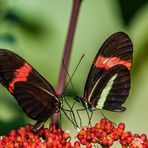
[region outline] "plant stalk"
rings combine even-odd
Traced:
[[[60,71],[59,78],[57,85],[57,93],[60,94],[64,91],[64,86],[65,88],[67,74],[65,69],[64,66],[65,64],[66,67],[68,71],[68,69],[70,61],[71,54],[73,42],[75,33],[76,27],[77,22],[80,9],[80,7],[82,0],[73,0],[73,3],[71,15],[69,26],[66,39],[65,43],[64,50],[62,58]],[[58,128],[60,116],[60,112],[56,113],[55,113],[51,116],[52,124],[56,125],[57,129]],[[64,65],[63,64],[64,61]]]

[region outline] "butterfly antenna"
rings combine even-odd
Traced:
[[[72,122],[75,123],[75,126],[78,126],[76,121],[72,107],[70,106],[66,99],[64,99],[66,104],[67,104],[70,109],[69,111],[70,113],[70,117]],[[65,64],[64,59],[62,59],[63,65],[64,68],[68,76],[69,80],[69,82],[71,83],[72,91],[73,89],[73,93],[75,96],[75,92],[73,84],[69,73]],[[63,89],[66,90],[66,87]],[[67,84],[67,86],[68,86],[68,85]]]
[[[90,117],[88,108],[85,108],[86,114],[87,112],[88,120],[88,127],[90,125],[91,128],[91,122],[92,114],[91,116],[91,117]]]
[[[70,76],[70,75],[64,62],[64,59],[62,59],[63,65],[65,70],[67,74],[69,79],[69,83],[71,83],[71,85],[74,95],[75,93],[74,87]],[[64,88],[64,92],[65,91],[68,85],[66,83],[66,87]]]
[[[93,115],[93,110],[88,118],[89,118],[89,121],[88,126],[92,127],[91,122]]]
[[[71,76],[68,74],[68,72],[67,73],[69,78],[69,80],[66,85],[65,85],[64,92],[69,84],[70,82],[72,84],[72,79],[84,56],[84,54],[82,55],[75,69],[74,70]],[[64,66],[66,68],[66,67]],[[65,65],[65,64],[64,64]],[[67,71],[67,70],[66,71]]]
[[[65,100],[67,99],[64,99],[66,104],[67,104],[70,109],[71,110],[65,110],[63,107],[62,109],[64,113],[69,120],[74,126],[75,127],[79,127],[76,120],[73,110],[73,108],[75,104],[75,102],[72,106],[72,108],[67,101]],[[75,92],[74,87],[72,81],[72,79],[76,71],[82,60],[84,56],[84,54],[83,54],[78,63],[71,76],[70,75],[64,62],[64,59],[62,59],[63,65],[68,76],[69,80],[65,86],[64,90],[62,94],[64,94],[64,93],[66,89],[70,82],[73,90],[73,92],[75,96]],[[65,111],[69,111],[70,113],[70,119],[68,116]]]
[[[101,109],[98,109],[102,115],[103,117],[104,118],[108,120],[110,122],[116,126],[117,126],[116,123],[115,123],[107,118],[103,113]]]
[[[79,126],[74,122],[73,123],[73,119],[72,121],[71,118],[67,115],[66,111],[70,111],[69,110],[62,108],[61,108],[63,112],[67,118],[73,125],[75,128]]]

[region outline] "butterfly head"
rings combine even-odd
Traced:
[[[91,111],[92,109],[92,105],[90,103],[86,102],[86,98],[85,100],[84,98],[79,96],[75,96],[73,99],[78,102],[81,103],[83,104],[81,105],[83,105],[85,109],[87,109]]]
[[[83,98],[79,96],[77,96],[73,97],[74,100],[80,103],[84,102],[83,101]]]

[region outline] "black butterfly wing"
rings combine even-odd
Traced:
[[[16,82],[15,86],[14,87],[14,92],[13,94],[16,99],[17,100],[19,104],[27,115],[33,119],[39,121],[43,121],[47,119],[54,113],[58,111],[59,106],[58,102],[58,98],[57,97],[52,95],[51,93],[46,90],[33,84],[26,82]]]
[[[95,107],[97,106],[97,102],[99,102],[101,96],[97,95],[97,91],[101,93],[103,91],[103,89],[102,85],[100,85],[101,80],[104,76],[108,77],[108,72],[112,71],[112,68],[118,66],[124,66],[125,71],[129,71],[127,72],[130,73],[130,71],[132,64],[132,58],[133,48],[132,43],[130,39],[125,33],[121,32],[116,32],[118,33],[115,33],[108,38],[101,47],[94,60],[91,68],[85,85],[84,94],[83,96],[86,102],[88,102],[94,106]],[[119,101],[120,99],[121,100],[121,102],[116,104],[118,104],[118,107],[113,109],[110,109],[113,107],[104,107],[105,104],[103,104],[98,108],[103,108],[107,110],[119,110],[121,109],[116,109],[121,107],[121,106],[125,101],[127,97],[127,96],[121,99],[120,98],[120,96],[119,96],[115,99],[114,103]],[[130,74],[129,73],[128,75],[129,81],[128,80],[129,87],[130,85]],[[127,93],[128,94],[130,87],[126,89]],[[104,79],[103,78],[104,82],[102,83],[106,83],[108,82]],[[106,98],[108,95],[109,94],[106,94]],[[119,73],[120,73],[120,71],[116,72]],[[109,101],[112,103],[114,102]],[[113,80],[116,81],[116,79]],[[97,86],[98,84],[99,86],[99,87]],[[110,91],[106,92],[109,93],[109,92]],[[115,93],[117,92],[116,90]]]
[[[44,79],[28,62],[21,57],[15,53],[11,51],[4,49],[0,49],[0,80],[3,85],[9,90],[9,92],[13,94],[14,86],[16,82],[25,81],[32,83],[43,88],[47,90],[53,94],[55,94],[55,92],[53,88],[49,83],[49,82]]]
[[[128,69],[123,65],[117,65],[111,68],[103,74],[103,75],[96,83],[96,84],[93,89],[94,89],[88,99],[91,104],[97,108],[102,109],[113,111],[124,111],[126,107],[122,107],[122,104],[125,103],[127,96],[128,98],[130,87],[130,73]]]
[[[56,94],[53,88],[36,70],[28,63],[22,58],[18,55],[11,51],[4,49],[0,49],[0,80],[3,86],[5,86],[12,95],[16,98],[17,102],[21,105],[23,109],[30,117],[34,119],[41,120],[41,116],[37,114],[44,108],[46,110],[44,106],[49,107],[48,111],[49,112],[45,114],[46,117],[52,114],[56,106],[54,106],[55,102],[59,102],[56,99]],[[51,95],[48,94],[48,98],[46,92],[41,89],[47,90],[46,91],[50,92]],[[53,105],[52,110],[51,109],[50,105]],[[36,109],[36,114],[34,113],[34,109]],[[28,103],[30,104],[28,105],[24,105]],[[31,86],[31,83],[33,87],[29,87]],[[35,108],[34,104],[35,105],[37,106]],[[45,118],[44,116],[42,120]]]

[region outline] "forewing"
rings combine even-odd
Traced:
[[[85,85],[83,97],[87,102],[89,102],[88,97],[89,99],[90,93],[91,93],[93,88],[97,81],[99,81],[104,74],[113,67],[118,65],[122,65],[126,67],[128,71],[129,69],[130,71],[132,64],[132,58],[133,48],[132,43],[128,35],[122,32],[118,32],[113,34],[104,42],[104,43],[101,47],[94,60],[92,65]]]
[[[37,86],[39,86],[47,90],[53,94],[55,95],[55,92],[53,88],[38,72],[28,63],[22,58],[18,55],[11,51],[4,49],[0,49],[0,81],[9,91],[12,95],[13,95],[15,83],[18,82],[26,82],[31,83]]]
[[[125,110],[125,107],[122,107],[122,104],[124,104],[129,94],[130,86],[130,73],[126,66],[122,65],[117,65],[111,68],[103,74],[103,76],[98,80],[94,86],[90,95],[88,98],[89,101],[92,105],[93,106],[97,108],[102,109],[113,111],[119,111],[121,112]]]
[[[14,90],[13,94],[16,99],[18,103],[22,108],[26,114],[30,117],[35,120],[42,121],[43,121],[49,118],[52,114],[56,112],[59,108],[58,100],[57,100],[56,96],[52,96],[52,94],[48,93],[47,90],[45,90],[42,88],[30,83],[26,82],[16,82],[14,88]]]

